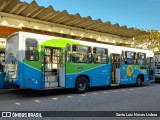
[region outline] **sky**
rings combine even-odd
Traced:
[[[38,4],[40,6],[49,7],[47,6],[52,5],[54,10],[59,11],[68,10],[66,11],[70,14],[74,14],[78,13],[83,17],[91,16],[92,20],[100,19],[103,21],[101,22],[106,22],[110,21],[112,25],[117,23],[121,26],[125,25],[129,28],[133,27],[136,28],[144,30],[160,30],[160,0],[35,0]],[[19,1],[31,3],[34,0],[21,0]]]

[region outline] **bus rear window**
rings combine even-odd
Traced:
[[[38,56],[38,41],[34,39],[26,39],[26,60],[31,61],[38,61],[39,57]]]

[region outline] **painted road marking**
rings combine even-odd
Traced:
[[[17,105],[21,105],[21,103],[14,103]]]
[[[87,96],[85,94],[81,94],[81,96]]]
[[[134,89],[128,89],[131,90],[136,90]]]
[[[112,92],[119,92],[117,91],[113,90],[115,91]]]
[[[125,91],[127,90],[123,90],[121,91]]]
[[[66,96],[69,98],[73,98],[73,96]]]
[[[54,100],[59,100],[59,98],[51,98]]]
[[[33,100],[38,103],[41,101],[39,100]]]
[[[142,89],[140,87],[136,89]]]
[[[107,94],[109,92],[104,92],[102,93]]]

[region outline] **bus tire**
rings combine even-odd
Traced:
[[[139,87],[142,85],[142,77],[138,76],[136,80],[136,86]]]
[[[86,92],[88,89],[89,88],[88,79],[84,77],[79,77],[76,81],[75,88],[77,93],[80,93],[78,94]]]

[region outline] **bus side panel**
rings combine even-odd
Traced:
[[[110,64],[106,64],[108,65],[104,65],[99,67],[95,69],[92,70],[94,71],[90,71],[89,75],[92,76],[90,83],[90,86],[102,86],[111,85],[111,69],[110,71],[111,67]]]
[[[149,74],[143,74],[144,76],[144,80],[143,84],[145,84],[149,83],[150,79],[149,81]]]
[[[93,86],[103,86],[110,85],[111,83],[111,77],[110,64],[106,64],[108,65],[101,65],[97,67],[91,68],[87,70],[80,72],[68,74],[66,74],[66,88],[75,88],[75,82],[78,76],[83,75],[87,75],[90,79],[90,84],[91,88]],[[75,65],[69,68],[70,69],[74,70],[72,71],[77,71],[77,69],[83,69],[81,65],[81,67],[79,67]]]
[[[23,66],[22,62],[18,61],[18,84],[20,87],[24,87],[24,83],[23,78],[24,72],[23,69],[24,71]]]
[[[142,73],[136,66],[132,65],[121,65],[121,80],[120,84],[135,84],[136,82],[137,77],[139,74],[143,74]]]
[[[23,48],[20,49],[23,49],[23,57],[21,59],[21,64],[23,64],[23,84],[25,88],[35,89],[40,90],[44,89],[44,75],[41,70],[41,64],[42,66],[41,59],[41,47],[39,45],[40,39],[39,41],[40,37],[36,36],[35,36],[32,34],[26,34],[24,33],[21,39],[23,39]],[[26,45],[26,40],[32,40],[32,39],[36,41],[37,42],[37,46],[36,46],[38,50],[39,54],[38,62],[37,60],[36,60],[30,61],[32,60],[27,60],[26,51],[25,53],[26,49],[25,51]]]
[[[34,89],[41,90],[42,89],[41,86],[42,88],[41,84],[41,80],[42,82],[41,77],[41,71],[38,70],[26,64],[23,64],[24,68],[23,76],[24,74],[23,78],[24,76],[23,80],[24,78],[24,87]]]
[[[136,82],[137,77],[140,73],[141,74],[144,76],[144,82],[143,83],[145,84],[149,82],[149,78],[148,74],[146,70],[141,70],[137,67],[139,66],[129,65],[122,65],[121,68],[121,80],[120,84],[135,84]]]

